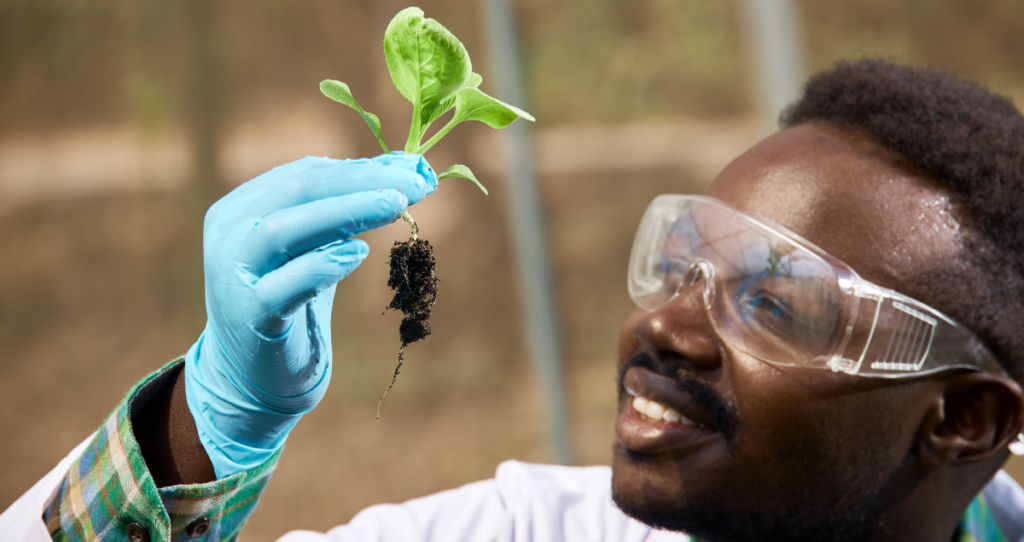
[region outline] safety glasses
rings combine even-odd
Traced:
[[[651,203],[642,220],[633,245],[628,272],[628,290],[636,305],[651,312],[672,301],[681,291],[702,281],[704,303],[720,336],[728,344],[760,360],[779,365],[826,369],[862,376],[893,378],[920,376],[958,367],[1008,375],[975,334],[945,315],[920,302],[862,279],[854,270],[796,234],[766,220],[736,210],[710,197],[662,194]]]

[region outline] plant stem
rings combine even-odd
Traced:
[[[422,155],[441,139],[445,135],[459,123],[461,119],[454,117],[432,137],[425,143],[417,149],[413,153]]]
[[[420,143],[421,105],[418,99],[414,103],[414,108],[408,139],[404,151],[407,154],[422,154],[416,151]]]
[[[414,241],[418,239],[418,227],[410,214],[405,209],[401,215],[404,220],[409,224],[412,230],[412,238]]]
[[[376,136],[376,138],[378,142],[381,146],[385,154],[387,154],[390,152],[382,137],[383,136]]]

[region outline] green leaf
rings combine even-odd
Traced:
[[[434,121],[445,113],[452,109],[455,105],[456,98],[453,96],[431,108],[423,110],[421,113],[421,122],[420,126],[421,132],[419,135],[421,140],[429,127]]]
[[[468,120],[476,120],[484,123],[493,128],[501,129],[506,127],[519,118],[524,118],[530,121],[535,120],[531,115],[515,107],[500,101],[475,88],[470,87],[461,89],[457,94],[455,116],[453,120],[460,122]]]
[[[468,179],[475,183],[484,193],[485,195],[489,194],[487,190],[475,177],[471,170],[466,166],[459,164],[454,164],[438,176],[438,180],[447,178],[458,177]]]
[[[473,87],[467,87],[460,90],[456,96],[455,113],[450,121],[426,142],[417,146],[408,146],[406,152],[418,154],[423,154],[432,147],[444,136],[459,123],[469,120],[478,120],[493,128],[501,129],[507,127],[520,117],[531,121],[535,120],[532,116],[524,111],[494,98]]]
[[[320,89],[323,94],[331,99],[355,109],[362,117],[368,125],[381,145],[385,153],[389,152],[381,134],[381,125],[377,116],[364,110],[353,97],[348,85],[342,82],[334,80],[325,80],[320,83]]]
[[[431,124],[438,118],[455,107],[456,101],[456,96],[453,96],[429,110],[423,110],[421,117],[421,132],[418,139],[422,139]],[[476,73],[472,73],[464,88],[477,88],[482,82],[482,76]]]
[[[418,145],[418,139],[413,142],[413,137],[421,137],[425,117],[431,116],[435,119],[444,113],[443,104],[470,81],[472,75],[471,62],[463,44],[435,20],[423,17],[422,9],[411,7],[403,10],[394,17],[386,29],[384,41],[385,55],[390,75],[399,92],[414,105],[414,114],[408,147]]]

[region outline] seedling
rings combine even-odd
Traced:
[[[483,77],[473,72],[469,56],[463,44],[436,20],[425,18],[422,9],[411,7],[400,11],[387,26],[384,38],[385,58],[392,80],[400,93],[413,104],[412,120],[404,150],[408,154],[424,154],[459,123],[475,119],[497,129],[505,128],[519,118],[534,120],[528,113],[494,98],[479,90]],[[387,308],[401,310],[404,315],[399,328],[402,343],[392,381],[383,394],[375,412],[379,420],[380,403],[393,386],[402,367],[405,346],[430,334],[429,317],[437,295],[437,283],[432,245],[419,237],[419,228],[407,210],[402,215],[413,231],[408,242],[397,241],[391,251],[388,285],[395,293]],[[390,152],[383,138],[379,117],[361,108],[346,84],[336,80],[323,80],[319,87],[324,95],[357,111],[368,125],[385,153]],[[438,179],[460,177],[472,181],[487,195],[486,189],[468,167],[456,163],[439,175]],[[454,108],[454,113],[449,121],[423,143],[431,124]]]

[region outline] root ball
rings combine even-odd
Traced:
[[[435,261],[431,244],[423,239],[407,242],[396,242],[391,251],[388,286],[395,292],[388,308],[402,311],[405,316],[400,325],[400,336],[403,347],[411,343],[422,339],[430,334],[429,320],[431,315],[431,307],[435,303],[438,289],[438,280],[435,274]]]

